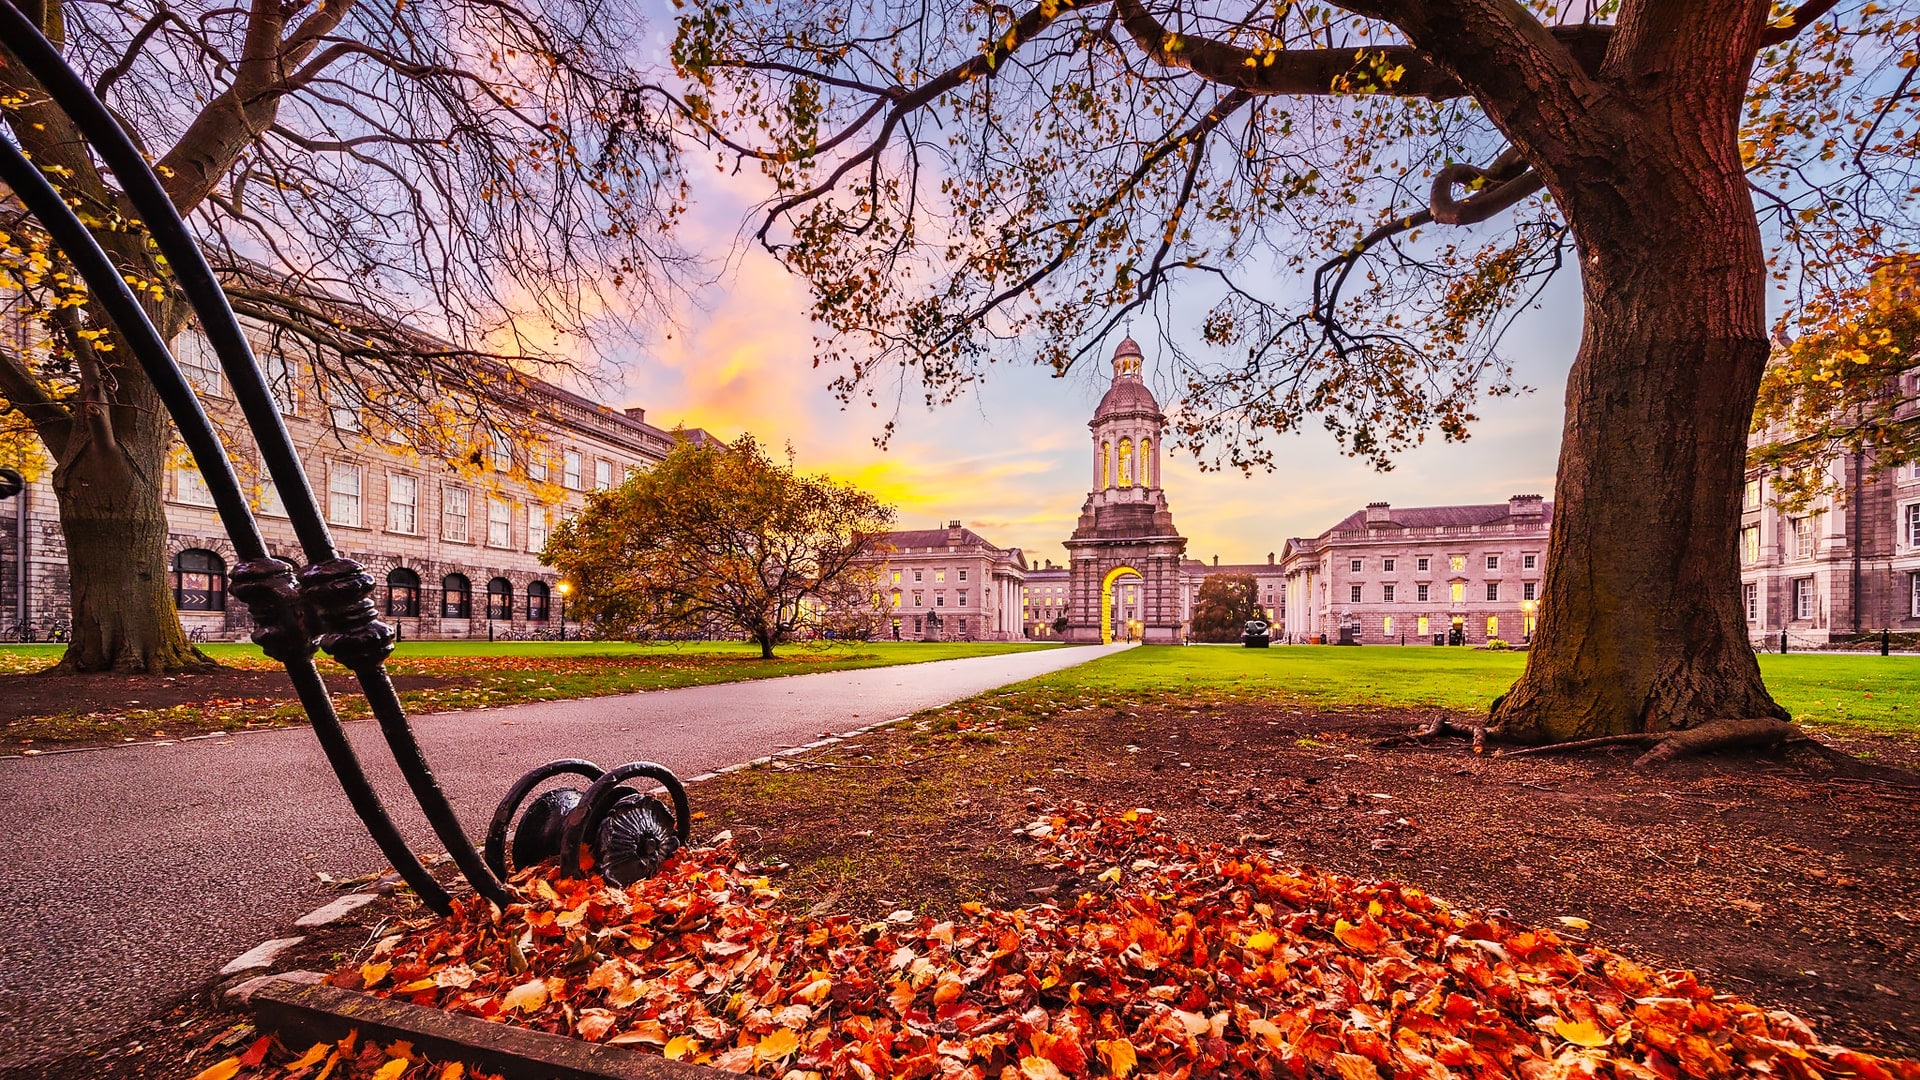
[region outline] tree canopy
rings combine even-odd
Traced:
[[[618,487],[591,495],[583,512],[556,527],[542,558],[575,585],[573,609],[609,637],[652,637],[720,631],[744,631],[770,658],[776,645],[804,629],[843,629],[866,611],[868,628],[880,619],[879,572],[894,511],[869,494],[824,476],[799,474],[791,462],[776,461],[748,434],[728,445],[682,440],[657,467],[634,474]]]
[[[1195,596],[1189,633],[1194,641],[1213,643],[1238,642],[1247,622],[1264,616],[1258,602],[1257,581],[1249,575],[1208,574],[1203,580]]]

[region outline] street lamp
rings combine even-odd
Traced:
[[[557,583],[556,588],[560,596],[560,628],[562,641],[567,640],[566,621],[567,600],[572,590],[570,581],[562,580]]]

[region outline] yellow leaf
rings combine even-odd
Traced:
[[[361,966],[361,974],[363,981],[363,988],[371,988],[384,980],[392,965],[388,962],[380,962],[376,963],[366,963]]]
[[[1116,882],[1120,880],[1122,876],[1122,870],[1117,866],[1113,866],[1099,875],[1098,880],[1102,882]]]
[[[663,1056],[671,1060],[678,1060],[685,1057],[692,1052],[698,1046],[696,1040],[689,1036],[683,1034],[674,1037],[667,1042],[662,1052]]]
[[[393,1058],[387,1062],[372,1075],[371,1080],[397,1080],[410,1064],[406,1058]]]
[[[287,1064],[284,1068],[288,1072],[298,1071],[309,1067],[319,1062],[331,1050],[331,1043],[315,1043],[308,1051],[299,1058]]]
[[[1586,920],[1582,918],[1570,916],[1559,916],[1556,921],[1574,930],[1583,931],[1589,929],[1590,923]]]
[[[637,1043],[643,1043],[663,1047],[668,1040],[663,1027],[657,1020],[648,1019],[637,1022],[633,1028],[611,1039],[608,1043],[621,1045]]]
[[[1096,1048],[1112,1075],[1119,1080],[1125,1080],[1137,1063],[1137,1052],[1129,1040],[1123,1038],[1113,1040],[1096,1042]]]
[[[1246,1025],[1248,1033],[1259,1039],[1269,1047],[1275,1049],[1281,1049],[1286,1045],[1284,1037],[1279,1027],[1267,1019],[1254,1019]]]
[[[795,991],[793,995],[793,1000],[811,1005],[817,1005],[831,992],[832,986],[831,979],[821,975]]]
[[[1278,941],[1277,935],[1270,931],[1263,930],[1250,935],[1245,943],[1245,947],[1250,950],[1264,952],[1272,950]]]
[[[799,1038],[793,1030],[786,1028],[779,1028],[760,1041],[755,1048],[755,1055],[758,1060],[764,1062],[776,1061],[793,1053],[799,1047]]]
[[[461,1080],[464,1076],[464,1065],[455,1061],[445,1066],[440,1075],[439,1080]]]
[[[1049,1060],[1043,1057],[1031,1056],[1021,1059],[1019,1067],[1021,1075],[1027,1080],[1065,1080],[1064,1074]]]
[[[1577,1045],[1588,1047],[1598,1047],[1607,1045],[1611,1040],[1607,1034],[1602,1032],[1590,1021],[1571,1021],[1564,1019],[1557,1019],[1554,1025],[1555,1032],[1562,1038]]]
[[[239,1057],[230,1057],[207,1068],[196,1075],[192,1080],[229,1080],[237,1074],[240,1067]]]
[[[401,993],[413,993],[434,988],[439,984],[432,978],[423,978],[409,983],[398,988]]]
[[[502,997],[501,1006],[503,1010],[518,1009],[526,1013],[536,1012],[547,1004],[548,992],[544,980],[534,979],[511,989]]]

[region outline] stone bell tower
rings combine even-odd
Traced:
[[[1142,352],[1130,336],[1114,352],[1112,382],[1090,421],[1093,447],[1093,485],[1067,546],[1071,562],[1067,641],[1094,643],[1131,636],[1150,644],[1177,644],[1182,640],[1181,565],[1187,540],[1176,532],[1160,479],[1160,459],[1165,418],[1142,378]],[[1116,605],[1116,589],[1133,590],[1131,601]]]

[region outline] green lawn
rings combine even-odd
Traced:
[[[1035,681],[1052,689],[1090,690],[1122,696],[1149,693],[1204,698],[1267,696],[1319,704],[1431,705],[1468,711],[1483,710],[1518,677],[1527,659],[1523,652],[1491,652],[1465,648],[1278,646],[1266,650],[1197,646],[1134,649]],[[1852,727],[1883,732],[1920,733],[1920,657],[1843,654],[1764,654],[1759,657],[1764,677],[1777,700],[1801,722]]]

